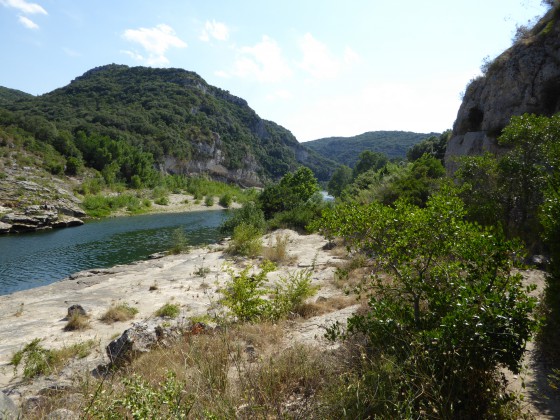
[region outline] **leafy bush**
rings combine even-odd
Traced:
[[[141,200],[135,195],[125,193],[112,196],[107,196],[99,194],[95,195],[87,195],[82,202],[83,207],[89,216],[94,217],[107,217],[113,212],[124,208],[133,213],[139,213],[143,211],[146,206],[146,202]]]
[[[196,398],[192,395],[185,395],[184,390],[186,386],[185,382],[177,380],[176,375],[172,372],[168,372],[164,380],[157,386],[152,385],[148,381],[137,375],[122,379],[123,389],[117,395],[113,395],[110,401],[100,398],[95,399],[85,410],[84,415],[93,414],[102,418],[123,418],[146,419],[165,418],[182,419],[188,417]]]
[[[160,308],[155,312],[155,316],[162,317],[176,318],[180,313],[180,309],[179,305],[170,303],[166,303]]]
[[[234,228],[232,237],[228,247],[227,252],[231,254],[253,257],[257,256],[262,251],[262,244],[261,231],[253,225],[242,223]]]
[[[285,174],[277,184],[269,185],[264,189],[259,197],[259,202],[266,219],[272,218],[275,213],[292,210],[307,202],[315,193],[319,191],[319,186],[316,179],[310,169],[305,167],[300,167],[295,172]]]
[[[267,274],[277,268],[274,264],[265,260],[259,267],[259,271],[251,274],[252,268],[251,266],[246,267],[242,272],[237,275],[231,269],[227,270],[231,277],[231,281],[227,282],[222,291],[223,297],[220,301],[221,304],[228,308],[239,321],[246,322],[251,322],[269,318],[271,313],[271,302],[263,297],[269,293],[269,289],[263,286],[267,280]]]
[[[219,201],[219,205],[225,208],[230,208],[233,201],[233,200],[232,196],[228,193],[226,193],[221,196],[220,197]]]
[[[311,282],[312,278],[312,270],[302,270],[291,274],[286,277],[281,277],[278,283],[274,286],[274,290],[272,296],[272,301],[273,319],[283,318],[292,312],[296,312],[306,299],[314,295],[317,291],[319,287],[312,286]]]
[[[244,224],[252,226],[263,234],[266,228],[266,224],[262,210],[253,201],[249,201],[244,203],[241,208],[233,210],[231,213],[231,217],[224,221],[219,228],[220,233],[229,235],[233,234],[234,228],[239,225]]]
[[[205,197],[205,205],[208,207],[212,207],[214,204],[214,197],[209,195]]]
[[[252,266],[246,267],[242,272],[236,275],[232,270],[228,270],[232,280],[226,283],[222,292],[224,297],[220,300],[221,304],[228,308],[238,321],[245,322],[252,322],[268,320],[274,321],[285,317],[293,311],[307,299],[316,293],[317,288],[311,285],[311,278],[312,272],[308,270],[300,271],[281,278],[279,282],[271,288],[265,286],[268,273],[276,269],[276,265],[266,259],[259,267],[259,271],[254,271]],[[270,295],[270,299],[265,298]]]
[[[346,238],[352,248],[362,251],[373,258],[378,273],[388,272],[393,277],[374,275],[371,280],[367,314],[352,316],[347,323],[350,333],[364,334],[383,360],[389,361],[401,369],[393,389],[405,389],[404,399],[411,397],[398,416],[418,415],[436,410],[445,417],[470,416],[487,417],[494,408],[496,393],[486,391],[492,383],[491,390],[500,389],[497,372],[498,367],[503,366],[518,373],[525,345],[538,324],[531,316],[536,299],[529,297],[519,274],[512,274],[513,257],[520,254],[519,245],[506,240],[501,232],[465,222],[463,203],[448,190],[430,197],[424,210],[399,200],[394,208],[376,203],[366,206],[346,205],[325,212],[322,229]]]
[[[36,338],[26,345],[25,345],[23,349],[13,354],[10,363],[16,369],[22,362],[24,366],[23,374],[25,378],[29,379],[42,374],[49,374],[54,368],[56,361],[55,354],[50,350],[46,349],[39,344],[42,339]]]

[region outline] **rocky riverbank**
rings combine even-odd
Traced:
[[[152,329],[159,324],[168,327],[189,325],[190,321],[207,315],[212,319],[219,307],[220,289],[230,276],[225,269],[226,265],[237,270],[247,265],[257,265],[258,261],[245,260],[235,261],[224,252],[225,243],[192,250],[184,254],[167,256],[109,269],[84,271],[47,286],[15,293],[0,297],[0,389],[19,405],[34,399],[43,389],[67,386],[76,374],[89,372],[110,361],[106,348],[111,341],[136,323],[148,323]],[[263,240],[265,245],[273,243],[279,235],[287,240],[287,260],[268,276],[271,282],[296,271],[313,267],[312,283],[320,288],[313,300],[323,301],[337,297],[344,299],[344,292],[333,284],[335,266],[342,260],[335,252],[323,249],[327,241],[319,235],[300,235],[292,231],[280,231],[267,236]],[[84,359],[75,360],[60,372],[28,382],[23,379],[21,370],[15,370],[9,363],[12,355],[37,337],[45,348],[61,348],[93,339],[95,343],[94,351]],[[337,319],[344,321],[355,309],[355,302],[350,298],[346,308],[308,321],[290,330],[291,338],[299,341],[318,342],[324,334],[323,326]],[[107,324],[99,319],[110,307],[120,303],[125,303],[139,311],[132,321]],[[65,331],[67,309],[73,305],[82,305],[88,316],[89,328],[81,331]],[[181,308],[180,316],[172,320],[155,317],[155,311],[166,303],[173,303]]]

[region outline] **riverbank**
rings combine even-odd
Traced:
[[[175,322],[186,323],[191,319],[211,314],[220,298],[219,288],[231,277],[225,270],[225,266],[234,267],[237,271],[247,265],[257,265],[258,261],[233,259],[224,252],[226,244],[222,243],[192,250],[188,253],[144,261],[103,270],[90,270],[74,274],[68,279],[45,286],[0,297],[0,389],[8,392],[13,399],[20,401],[48,383],[67,381],[79,370],[90,371],[100,364],[108,362],[105,348],[109,342],[137,321],[156,318],[155,311],[166,303],[178,304],[182,312]],[[281,276],[314,266],[312,281],[320,289],[314,299],[328,299],[334,296],[344,297],[344,292],[333,284],[335,265],[342,261],[333,251],[323,250],[326,240],[318,235],[301,235],[287,230],[264,236],[263,243],[272,245],[278,234],[286,238],[288,259],[269,275],[270,282],[274,282]],[[94,351],[87,358],[77,361],[75,365],[56,375],[38,380],[34,386],[23,381],[20,371],[15,372],[9,362],[14,353],[36,338],[41,339],[41,345],[47,348],[60,348],[91,340],[95,342]],[[132,321],[104,324],[100,318],[111,306],[120,303],[126,303],[139,311]],[[89,329],[72,332],[65,331],[67,308],[75,304],[83,306],[89,317]],[[302,329],[292,332],[303,340],[315,341],[325,333],[321,328],[328,320],[320,322],[316,319]],[[352,311],[347,310],[336,316],[346,319]]]
[[[213,203],[211,206],[207,206],[203,201],[195,199],[192,195],[184,194],[169,194],[168,199],[168,204],[163,205],[152,202],[152,206],[147,209],[147,213],[176,213],[200,211],[211,210],[224,210],[224,207],[219,204],[219,197],[214,197]],[[233,202],[229,208],[235,209],[241,207],[240,203]],[[124,212],[117,212],[111,216],[125,215],[130,214],[123,211]]]

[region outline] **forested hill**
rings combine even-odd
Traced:
[[[433,136],[438,136],[438,133],[426,133],[428,134],[400,131],[374,131],[365,133],[351,137],[331,137],[310,141],[305,143],[306,146],[327,158],[348,166],[353,167],[362,151],[367,150],[384,153],[390,158],[404,158],[408,149],[428,137]]]
[[[211,86],[195,73],[179,69],[159,69],[118,65],[107,65],[90,70],[64,87],[37,97],[7,88],[0,88],[0,128],[15,127],[32,135],[38,141],[51,145],[67,159],[74,158],[86,165],[102,171],[110,163],[117,176],[128,180],[135,175],[142,176],[143,168],[135,168],[130,155],[145,163],[151,160],[161,169],[175,173],[207,173],[215,178],[247,185],[259,185],[267,180],[276,179],[302,164],[311,168],[320,180],[327,180],[336,165],[300,144],[288,130],[272,122],[261,119],[248,105],[246,101],[216,87]]]
[[[8,105],[20,99],[34,98],[33,96],[27,93],[21,91],[0,86],[0,107]]]

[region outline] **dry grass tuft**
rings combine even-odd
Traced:
[[[263,248],[263,257],[268,260],[277,263],[285,263],[290,262],[294,258],[290,258],[287,250],[289,241],[289,236],[286,234],[277,234],[270,238],[269,245]]]
[[[340,310],[346,307],[356,304],[356,299],[348,296],[336,296],[328,298],[320,298],[315,302],[308,302],[298,305],[295,309],[294,313],[299,316],[305,319]]]
[[[138,309],[132,307],[126,303],[122,303],[117,305],[111,306],[100,318],[101,321],[105,323],[110,324],[117,322],[122,322],[127,321],[133,318],[138,313]]]
[[[67,323],[64,328],[64,331],[80,331],[85,330],[90,328],[90,324],[88,316],[82,314],[76,311],[74,311],[67,319]]]

